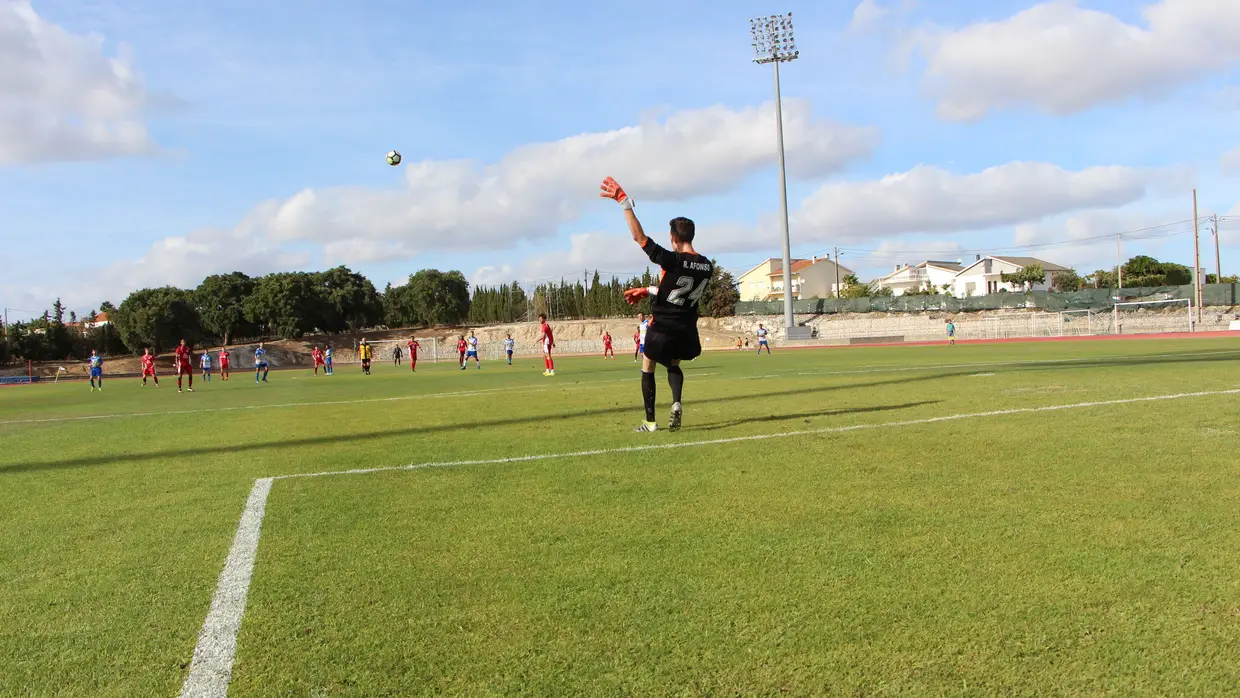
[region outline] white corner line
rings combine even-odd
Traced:
[[[227,695],[241,622],[246,606],[267,501],[273,482],[272,478],[261,478],[254,482],[217,586],[207,617],[200,632],[189,671],[180,693],[180,698],[222,698]]]
[[[189,673],[183,685],[179,698],[226,698],[237,645],[237,637],[245,610],[268,496],[275,480],[361,474],[474,465],[502,464],[728,444],[791,437],[841,433],[865,430],[914,426],[962,420],[1203,397],[1240,394],[1240,388],[1204,391],[957,414],[918,419],[852,425],[684,442],[647,444],[635,446],[487,459],[431,462],[398,466],[282,475],[260,478],[254,483],[195,649]]]

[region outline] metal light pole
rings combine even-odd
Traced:
[[[771,63],[774,69],[776,132],[781,204],[781,223],[783,255],[784,310],[786,331],[789,339],[797,334],[793,311],[792,280],[786,176],[785,166],[779,69],[780,63],[793,61],[800,55],[795,45],[791,13],[784,15],[772,15],[768,17],[751,19],[751,32],[756,64]]]

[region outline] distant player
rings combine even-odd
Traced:
[[[96,381],[98,381],[98,390],[102,392],[102,371],[103,359],[93,348],[88,361],[91,389],[93,393],[96,389]]]
[[[254,354],[255,380],[258,385],[261,376],[261,382],[267,382],[267,377],[269,370],[269,366],[267,358],[267,351],[261,341],[256,348]]]
[[[538,317],[540,323],[538,340],[543,349],[544,356],[545,370],[543,375],[548,376],[555,376],[555,370],[552,354],[555,344],[552,330],[547,323],[545,314],[540,314]]]
[[[466,340],[466,351],[462,365],[462,371],[471,357],[475,360],[476,368],[481,369],[478,346],[479,341],[472,330]]]
[[[637,342],[637,350],[635,356],[635,360],[639,360],[643,354],[644,356],[647,333],[650,325],[650,321],[646,317],[644,313],[638,313],[638,319]]]
[[[742,350],[743,346],[743,342],[741,337],[737,337],[736,343],[736,347],[738,352]]]
[[[327,344],[324,353],[325,371],[325,375],[332,375],[333,369],[333,350],[330,344]]]
[[[142,374],[142,386],[146,386],[148,377],[153,379],[155,386],[159,387],[158,379],[156,375],[155,364],[155,358],[150,352],[149,348],[144,348],[144,353],[141,358]]]
[[[613,360],[615,359],[615,355],[612,343],[612,336],[605,330],[602,337],[604,348],[604,360],[609,357]]]
[[[948,339],[948,345],[955,345],[955,331],[956,329],[953,321],[949,317],[946,321],[946,331]]]
[[[364,375],[370,375],[371,371],[371,364],[373,352],[372,348],[368,343],[366,339],[362,338],[358,346],[358,351]]]
[[[712,275],[714,265],[708,258],[697,253],[692,245],[695,235],[695,224],[690,219],[678,217],[669,221],[671,250],[664,249],[647,236],[633,211],[633,202],[615,180],[609,177],[601,185],[601,196],[616,201],[623,207],[624,215],[633,239],[642,249],[650,260],[662,268],[660,283],[656,286],[626,290],[625,297],[630,304],[635,304],[652,295],[653,321],[649,324],[643,347],[642,386],[645,421],[634,430],[640,432],[654,432],[657,428],[655,420],[656,387],[654,371],[657,363],[666,367],[673,402],[669,422],[669,431],[680,430],[682,419],[682,392],[684,375],[679,363],[692,360],[701,355],[702,349],[697,327],[699,301]]]
[[[510,367],[512,364],[513,356],[515,348],[515,341],[510,333],[509,333],[504,341],[504,346],[508,364]]]
[[[633,339],[635,348],[634,355],[634,363],[639,360],[641,353],[641,344],[642,342],[640,329],[634,332]]]
[[[313,363],[313,370],[315,376],[319,375],[319,369],[324,367],[324,375],[326,375],[325,358],[322,350],[316,345],[312,347],[311,356]]]
[[[192,385],[193,381],[192,358],[192,352],[186,340],[182,339],[174,354],[174,359],[176,366],[178,392],[182,392],[182,384],[184,378],[188,378],[188,392],[194,392]]]
[[[462,334],[458,339],[457,350],[458,348],[458,359],[461,370],[465,370],[466,352],[468,348],[468,344]]]
[[[221,348],[218,353],[219,365],[219,372],[222,380],[227,381],[230,376],[230,351],[226,348]]]
[[[757,354],[760,355],[764,346],[766,349],[769,356],[771,353],[768,336],[769,332],[762,324],[760,324],[756,334],[758,342]]]
[[[402,348],[398,343],[393,349],[393,354],[394,366],[400,366],[403,357],[402,354]]]
[[[411,372],[416,372],[416,365],[420,348],[420,343],[412,336],[407,343],[408,354],[411,362]]]
[[[212,358],[209,351],[204,350],[201,355],[200,360],[200,366],[205,382],[211,382],[212,366]]]

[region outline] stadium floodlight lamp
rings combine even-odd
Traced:
[[[793,308],[789,222],[782,116],[779,64],[792,61],[799,57],[799,51],[796,47],[791,13],[783,15],[771,15],[767,17],[751,18],[750,22],[754,62],[760,64],[772,64],[774,71],[776,129],[777,141],[777,154],[781,200],[781,226],[783,251],[782,266],[785,323],[788,338],[807,338],[795,324]]]

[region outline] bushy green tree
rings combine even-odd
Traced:
[[[731,274],[712,259],[713,268],[711,276],[699,302],[699,310],[701,315],[708,317],[729,317],[734,315],[736,305],[739,301],[740,295],[736,288],[735,282]]]
[[[202,334],[198,312],[194,305],[191,292],[173,287],[143,289],[131,293],[116,309],[112,318],[121,339],[129,350],[135,354],[140,353],[145,346],[158,353],[171,349],[183,338],[196,343]]]
[[[283,272],[260,277],[256,282],[253,290],[244,303],[245,318],[257,325],[262,332],[287,339],[298,338],[315,330],[322,317],[322,298],[314,274],[299,272]]]
[[[244,307],[245,299],[252,294],[255,284],[255,280],[239,271],[226,274],[219,274],[206,277],[193,293],[195,305],[199,313],[203,328],[227,345],[236,334],[253,335],[256,330],[255,325],[247,320]]]

